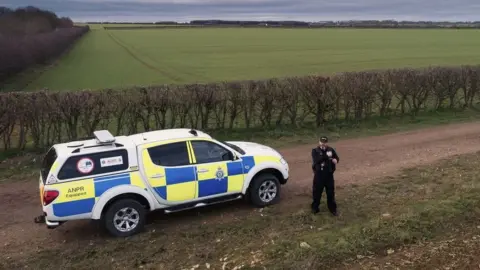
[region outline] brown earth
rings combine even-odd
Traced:
[[[470,123],[444,126],[427,129],[366,138],[344,140],[332,143],[341,158],[336,174],[337,192],[341,192],[341,187],[350,184],[367,184],[397,173],[400,169],[429,163],[452,156],[480,151],[480,123]],[[20,174],[26,180],[20,181],[16,175],[9,181],[0,182],[0,238],[0,252],[3,258],[13,260],[49,247],[57,247],[67,242],[92,241],[99,237],[103,237],[95,226],[89,226],[87,221],[69,222],[54,230],[47,230],[44,226],[33,223],[33,218],[41,212],[38,189],[37,174],[27,172]],[[290,164],[291,178],[282,191],[282,200],[279,207],[286,212],[296,207],[309,205],[312,173],[310,167],[310,150],[316,145],[305,145],[280,150]],[[154,229],[181,227],[192,222],[203,223],[222,222],[226,220],[245,218],[256,211],[240,201],[214,207],[210,207],[159,217],[155,214],[147,227]]]

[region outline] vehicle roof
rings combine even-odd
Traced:
[[[106,144],[102,145],[97,143],[96,139],[88,139],[84,140],[72,141],[68,142],[54,145],[55,150],[56,148],[57,155],[70,155],[79,148],[81,153],[85,153],[98,152],[102,150],[106,150],[113,149],[113,144]],[[114,144],[120,144],[127,148],[134,147],[134,144],[129,140],[127,136],[117,136]]]
[[[147,143],[158,141],[170,140],[174,139],[185,138],[204,138],[211,139],[211,136],[199,130],[194,130],[197,132],[197,136],[190,133],[191,129],[183,128],[179,128],[175,129],[167,129],[147,132],[131,135],[127,137],[136,145],[136,146]]]
[[[183,138],[202,138],[211,139],[211,136],[201,131],[195,130],[197,132],[197,136],[190,133],[191,129],[183,128],[179,128],[175,129],[169,129],[146,132],[125,136],[115,136],[115,144],[120,144],[126,148],[135,148],[136,146],[152,142],[169,140]],[[82,153],[87,153],[96,152],[113,149],[113,144],[108,144],[100,145],[95,138],[91,139],[66,142],[54,145],[57,155],[71,155],[73,151],[80,148]]]

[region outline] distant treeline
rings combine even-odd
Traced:
[[[314,22],[292,21],[245,21],[211,20],[196,20],[186,23],[180,23],[169,21],[163,21],[150,23],[114,22],[90,22],[87,24],[104,24],[113,26],[106,26],[105,29],[113,29],[152,28],[167,28],[179,26],[186,27],[257,27],[310,28],[433,28],[446,28],[469,29],[476,29],[480,28],[480,21],[467,22],[431,21],[405,21],[383,20],[363,20],[341,21],[328,21]],[[114,26],[120,24],[129,26]],[[152,24],[148,26],[144,25]]]
[[[314,22],[292,21],[235,21],[213,20],[195,20],[190,22],[191,25],[227,25],[250,26],[285,27],[343,27],[366,28],[442,28],[449,27],[480,28],[480,22],[444,22],[422,21],[403,21],[383,20],[385,21],[371,20],[345,21],[332,21]]]
[[[7,79],[33,65],[44,64],[49,60],[59,55],[77,39],[89,30],[89,26],[81,27],[75,27],[71,19],[64,17],[60,18],[52,12],[29,6],[13,10],[5,7],[0,7],[0,90],[2,89],[1,84]]]
[[[155,25],[175,25],[190,24],[188,23],[181,23],[173,21],[158,21],[156,22],[86,22],[86,24],[103,24],[122,25],[144,25],[148,24]]]
[[[4,7],[0,7],[0,35],[27,35],[50,32],[58,28],[69,28],[73,27],[73,23],[71,19],[65,17],[59,18],[55,13],[30,6],[26,7],[22,7],[14,10]]]

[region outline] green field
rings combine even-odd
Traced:
[[[201,29],[119,30],[104,30],[96,27],[78,42],[71,52],[67,54],[54,66],[39,75],[28,75],[18,76],[6,90],[34,90],[45,88],[57,90],[95,89],[169,83],[182,84],[184,83],[255,79],[297,75],[320,74],[367,69],[379,69],[397,67],[415,67],[435,65],[480,64],[480,36],[478,30],[434,30],[316,29],[269,29],[265,28],[245,29],[221,29],[217,28]]]

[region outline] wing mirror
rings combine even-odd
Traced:
[[[229,151],[222,156],[222,160],[236,160],[239,158],[232,152]]]

